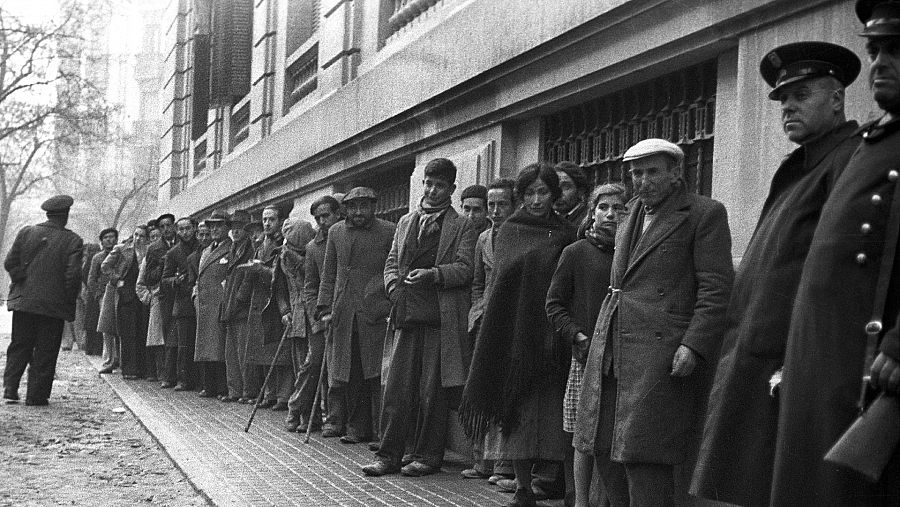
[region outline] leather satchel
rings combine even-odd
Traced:
[[[889,215],[885,244],[876,286],[872,317],[866,328],[867,342],[858,408],[860,413],[857,418],[825,455],[824,460],[829,463],[856,471],[872,482],[878,482],[900,441],[900,406],[897,396],[874,390],[869,381],[869,371],[877,353],[883,327],[881,320],[884,315],[884,308],[892,273],[897,244],[900,233],[900,181],[895,190]]]

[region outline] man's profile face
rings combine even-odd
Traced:
[[[178,222],[177,227],[177,234],[180,240],[184,242],[191,242],[194,240],[196,232],[196,228],[190,220],[184,219]]]
[[[462,206],[463,214],[467,216],[474,224],[476,229],[484,229],[487,222],[487,211],[484,199],[476,197],[468,197],[462,201]]]
[[[893,36],[891,37],[873,37],[866,43],[866,50],[870,59],[869,74],[869,83],[873,93],[873,98],[882,110],[893,113],[900,113],[900,37]]]
[[[262,216],[263,233],[267,236],[272,237],[280,230],[280,226],[279,213],[273,209],[264,209]]]
[[[681,168],[675,164],[671,158],[662,154],[656,154],[630,161],[630,170],[634,186],[635,194],[639,196],[643,204],[652,207],[656,207],[666,199],[673,191],[681,174]]]
[[[582,201],[584,197],[583,193],[579,190],[572,178],[565,171],[557,170],[556,172],[559,179],[561,193],[560,197],[556,200],[553,206],[558,213],[564,214],[568,213],[578,206]]]
[[[834,129],[836,115],[843,109],[843,95],[832,82],[830,78],[807,79],[786,85],[779,91],[778,99],[781,104],[783,129],[790,141],[799,144],[804,144],[819,138]]]

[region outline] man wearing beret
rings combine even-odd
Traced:
[[[688,484],[675,484],[675,466],[688,459],[708,389],[708,371],[713,365],[725,324],[725,314],[733,277],[730,234],[725,207],[717,201],[686,191],[682,176],[684,156],[679,146],[662,139],[646,139],[629,148],[622,158],[631,174],[636,196],[628,203],[629,215],[618,227],[609,291],[602,305],[588,355],[581,398],[579,402],[573,446],[580,452],[593,453],[612,505],[674,505],[686,492]]]
[[[780,377],[793,302],[802,269],[823,205],[860,140],[857,122],[846,121],[844,113],[844,87],[853,82],[859,72],[860,61],[851,50],[825,42],[799,42],[775,48],[762,59],[759,70],[772,88],[768,98],[781,103],[783,129],[788,139],[799,145],[781,164],[777,170],[752,238],[742,258],[730,300],[721,356],[710,397],[704,434],[692,487],[692,493],[708,498],[737,504],[764,505],[769,501],[778,419],[778,396],[770,388],[770,379]]]
[[[449,409],[447,388],[459,388],[465,384],[469,366],[463,359],[471,356],[467,328],[476,235],[472,222],[451,207],[451,197],[455,189],[456,167],[449,159],[437,158],[427,164],[424,171],[423,195],[418,208],[400,218],[384,268],[383,279],[384,287],[394,304],[392,331],[385,346],[384,365],[384,396],[381,419],[382,442],[373,463],[362,468],[365,474],[376,476],[398,472],[410,476],[422,476],[439,472],[444,457]],[[408,435],[412,437],[412,461],[401,468]],[[417,419],[413,432],[408,423]]]
[[[900,382],[900,326],[900,257],[896,253],[900,206],[900,20],[900,2],[861,0],[855,5],[869,57],[868,76],[874,99],[884,115],[861,128],[862,139],[825,203],[804,264],[793,309],[786,349],[771,498],[771,505],[898,505],[900,501],[900,449],[894,447],[878,482],[870,482],[861,475],[824,461],[823,457],[856,418],[864,374],[871,377],[869,383],[874,390],[896,396]],[[883,433],[871,433],[867,447],[873,450],[890,446],[887,437],[896,426]]]
[[[26,405],[36,406],[47,405],[51,392],[62,335],[64,321],[74,321],[75,306],[81,283],[82,238],[65,228],[73,201],[69,195],[59,195],[46,200],[41,207],[46,213],[48,221],[32,226],[27,226],[19,231],[3,263],[11,281],[7,306],[13,312],[11,342],[7,351],[7,359],[4,375],[4,400],[9,403],[19,401],[18,389],[21,377],[28,366],[28,381]]]
[[[463,190],[460,197],[462,210],[462,214],[469,218],[472,222],[477,236],[489,228],[491,224],[487,217],[488,212],[487,207],[487,188],[482,185],[472,185]]]
[[[326,357],[329,385],[346,394],[348,400],[347,411],[346,434],[340,438],[342,443],[353,444],[370,440],[376,433],[381,401],[381,375],[383,347],[390,304],[385,295],[382,283],[385,261],[390,250],[395,228],[394,223],[375,217],[376,193],[369,187],[354,187],[345,196],[343,201],[348,218],[333,225],[328,232],[316,311],[316,320],[330,320],[331,329],[326,346]]]
[[[189,276],[188,257],[199,248],[196,232],[197,223],[193,218],[183,217],[176,222],[178,241],[164,256],[162,279],[160,283],[160,293],[172,302],[171,324],[174,329],[174,341],[167,334],[166,341],[166,366],[167,382],[171,382],[173,368],[175,372],[175,378],[177,382],[173,389],[179,391],[192,390],[195,386],[195,365],[193,360],[196,328],[196,313],[191,297],[193,286]]]

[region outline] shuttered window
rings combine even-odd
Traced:
[[[253,0],[215,0],[212,10],[210,61],[210,105],[224,107],[230,106],[249,93],[251,84],[251,63]]]

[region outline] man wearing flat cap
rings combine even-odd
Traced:
[[[769,501],[778,419],[778,394],[770,388],[770,379],[780,377],[794,300],[802,269],[822,207],[860,140],[857,122],[846,121],[844,113],[844,89],[859,75],[860,61],[851,50],[825,42],[799,42],[775,48],[762,59],[759,71],[773,89],[768,98],[780,102],[783,129],[788,139],[799,145],[781,164],[776,171],[753,236],[742,258],[731,295],[721,355],[709,401],[705,428],[691,493],[711,499],[739,504],[764,505]]]
[[[771,505],[900,505],[900,449],[887,438],[897,427],[869,434],[866,449],[890,451],[889,459],[877,482],[870,482],[858,473],[824,461],[823,457],[856,419],[865,374],[872,391],[897,396],[900,383],[900,326],[900,257],[895,252],[900,221],[900,35],[900,2],[862,0],[855,4],[869,58],[868,79],[873,98],[884,115],[861,127],[862,141],[850,159],[823,208],[802,270],[793,309],[785,357],[771,499]]]
[[[3,263],[11,281],[7,305],[13,313],[11,337],[4,374],[4,400],[8,403],[17,402],[20,379],[27,366],[29,370],[26,405],[36,406],[47,405],[51,392],[62,335],[64,321],[74,321],[76,301],[81,283],[82,239],[75,233],[65,228],[73,201],[69,195],[58,195],[47,200],[40,206],[47,214],[47,221],[33,226],[27,226],[19,231]]]
[[[460,196],[461,205],[463,214],[472,221],[476,233],[476,237],[489,228],[491,224],[487,216],[488,212],[487,207],[487,188],[482,185],[471,185],[463,190]]]
[[[375,217],[376,193],[369,187],[355,187],[344,196],[343,204],[346,208],[347,218],[331,226],[328,233],[316,311],[316,320],[326,319],[331,314],[331,330],[326,343],[326,362],[330,387],[341,388],[348,398],[346,432],[340,442],[351,444],[367,441],[375,436],[380,412],[382,354],[390,303],[384,293],[382,276],[395,228],[394,223]]]
[[[384,366],[384,397],[381,419],[382,441],[374,462],[362,468],[365,474],[376,476],[399,472],[408,476],[424,476],[440,471],[445,451],[449,409],[448,388],[459,388],[465,384],[469,366],[464,360],[472,355],[467,330],[476,237],[473,225],[467,217],[458,214],[451,204],[457,169],[449,159],[439,158],[429,161],[424,170],[423,195],[418,207],[400,219],[383,272],[384,287],[394,304],[391,332],[385,345]],[[408,437],[412,437],[412,462],[400,468]],[[408,427],[411,420],[418,420],[414,428]]]
[[[586,365],[573,445],[581,452],[593,453],[612,505],[672,505],[686,493],[687,485],[674,479],[675,467],[689,457],[708,388],[707,372],[712,368],[725,324],[725,312],[733,278],[730,232],[725,208],[720,202],[685,191],[682,175],[684,155],[679,146],[662,139],[646,139],[629,148],[622,158],[633,179],[635,197],[628,203],[629,215],[618,227],[610,286],[598,317]]]
[[[220,321],[220,307],[224,298],[224,286],[229,260],[228,255],[233,241],[228,236],[231,225],[231,218],[225,210],[215,210],[205,222],[210,232],[210,244],[201,251],[196,269],[191,265],[191,277],[194,281],[194,300],[197,318],[194,359],[198,366],[201,388],[199,397],[218,397],[227,395],[225,360],[225,324]]]

